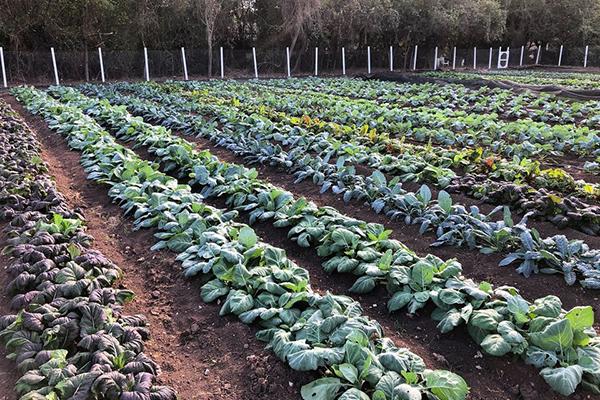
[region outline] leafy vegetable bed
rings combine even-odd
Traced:
[[[203,197],[189,192],[189,188],[156,170],[154,166],[139,159],[136,155],[117,144],[91,120],[86,118],[76,108],[61,106],[41,93],[24,90],[18,94],[32,109],[43,114],[52,128],[66,135],[72,148],[83,151],[83,163],[92,178],[111,185],[109,195],[121,204],[125,211],[133,213],[138,227],[158,228],[157,238],[165,240],[174,235],[188,234],[192,243],[184,247],[170,246],[171,250],[178,252],[188,275],[208,274],[213,277],[202,289],[202,298],[210,302],[226,296],[221,310],[223,314],[235,314],[245,323],[256,322],[262,329],[256,336],[269,343],[273,351],[293,368],[300,370],[323,370],[328,376],[303,387],[302,395],[305,399],[354,398],[392,399],[393,392],[415,397],[427,392],[431,398],[448,399],[463,399],[468,390],[465,382],[458,376],[447,371],[428,370],[420,358],[406,349],[396,347],[390,340],[383,337],[381,329],[376,322],[362,316],[360,306],[351,299],[329,294],[322,296],[313,292],[308,284],[308,273],[288,260],[283,251],[261,242],[250,227],[231,221],[236,212],[223,212],[200,203]],[[158,242],[157,249],[162,247],[163,240]]]
[[[3,251],[13,258],[7,270],[13,279],[7,288],[13,295],[11,307],[17,314],[0,317],[0,338],[23,375],[15,388],[21,399],[129,399],[172,400],[177,396],[171,388],[154,386],[154,380],[159,368],[143,351],[143,342],[148,335],[144,317],[122,315],[122,304],[132,298],[133,292],[112,287],[122,274],[121,270],[92,247],[92,238],[85,234],[84,218],[69,207],[48,176],[34,135],[4,101],[0,101],[0,218],[10,221],[7,230],[8,244]]]
[[[422,233],[429,231],[436,237],[435,245],[463,246],[486,253],[507,253],[501,265],[515,264],[526,277],[536,272],[561,274],[569,285],[578,281],[588,290],[600,287],[600,250],[561,235],[542,237],[527,220],[536,216],[580,229],[595,239],[600,231],[598,208],[584,201],[597,202],[598,187],[520,157],[565,151],[588,155],[598,154],[598,135],[583,119],[596,116],[591,103],[574,120],[552,108],[551,100],[494,91],[499,106],[548,107],[556,120],[544,127],[541,115],[533,113],[539,122],[505,122],[496,115],[467,120],[479,106],[488,112],[494,101],[476,103],[486,92],[460,91],[471,99],[453,99],[453,92],[433,87],[423,89],[442,98],[454,111],[429,110],[406,104],[419,88],[405,87],[395,94],[393,85],[355,82],[345,88],[340,80],[273,81],[147,84],[83,85],[80,90],[55,86],[44,92],[24,87],[12,91],[31,112],[42,116],[53,130],[65,136],[70,147],[82,153],[81,159],[88,178],[109,185],[109,195],[134,221],[135,229],[153,229],[157,240],[152,249],[176,252],[186,277],[202,277],[201,299],[220,303],[222,315],[230,314],[259,329],[256,336],[294,371],[311,371],[320,378],[302,387],[300,394],[304,399],[331,400],[464,399],[469,393],[468,383],[450,371],[428,369],[420,356],[387,338],[378,322],[364,315],[357,299],[377,289],[395,319],[410,315],[430,316],[442,334],[461,328],[485,354],[535,366],[550,388],[563,395],[572,395],[579,388],[600,394],[600,344],[594,324],[594,308],[583,304],[564,310],[561,294],[543,290],[541,298],[528,300],[517,288],[475,281],[464,275],[461,263],[414,251],[394,238],[385,226],[350,217],[332,207],[321,206],[262,180],[255,170],[221,160],[171,132],[169,128],[205,139],[236,154],[244,163],[274,166],[297,182],[312,181],[322,191],[340,195],[338,206],[357,199],[387,217],[418,225]],[[49,281],[91,302],[91,288],[104,290],[119,278],[119,269],[106,263],[80,276],[75,269],[66,281],[47,274],[42,286],[23,272],[10,284],[22,290],[12,303],[26,310],[56,300],[44,292]],[[356,298],[314,292],[308,271],[288,259],[284,250],[262,241],[242,217],[251,225],[259,221],[285,231],[296,245],[311,250],[326,273],[355,276],[348,289]],[[134,398],[152,400],[175,395],[170,388],[151,387],[156,365],[142,355],[141,341],[137,353],[108,357],[106,362],[125,377],[87,385],[98,399],[125,398],[116,386],[147,392]],[[73,269],[87,249],[87,239],[77,214],[66,209],[24,229],[16,225],[10,249],[43,233],[61,241],[65,267]],[[403,127],[408,137],[416,131],[461,145],[470,143],[477,130],[501,142],[499,146],[461,149],[414,144],[385,134],[386,129]],[[110,335],[124,335],[105,327],[120,324],[142,334],[141,323],[120,314],[120,305],[131,293],[114,289],[103,329]],[[34,325],[20,317],[4,317],[0,328],[9,348],[26,342],[11,340]],[[461,191],[500,205],[489,214],[457,203],[452,191]],[[67,329],[40,335],[43,345],[53,346],[55,335],[75,336]],[[144,148],[143,158],[155,157],[157,162],[148,162],[110,136]],[[64,387],[53,381],[35,389],[55,391],[58,400]],[[34,309],[38,314],[49,312],[63,324],[62,310]],[[140,357],[131,376],[127,375],[128,357]],[[22,182],[27,182],[40,160],[33,158]],[[100,326],[92,317],[91,328],[77,328],[81,336]],[[425,182],[436,187],[418,186],[402,187],[402,182]],[[494,155],[494,151],[520,155],[511,160]],[[512,212],[525,212],[522,222],[513,223]],[[25,190],[24,200],[37,199],[35,190]],[[315,82],[318,89],[302,95],[300,91]],[[91,358],[74,354],[73,365]],[[513,196],[505,187],[511,184],[521,191]],[[69,306],[63,318],[77,318]],[[566,131],[559,128],[562,123],[574,123]],[[414,101],[429,105],[424,95]],[[73,351],[63,353],[68,364]],[[76,374],[97,372],[77,369]]]
[[[442,332],[447,332],[465,320],[474,339],[491,355],[503,355],[509,352],[525,355],[527,361],[542,368],[532,358],[537,351],[548,350],[549,344],[537,341],[547,334],[534,327],[543,320],[551,324],[539,326],[547,328],[552,324],[547,318],[557,318],[555,323],[583,312],[589,319],[591,308],[582,307],[561,315],[559,298],[552,296],[528,304],[513,288],[494,289],[488,283],[476,284],[460,276],[460,265],[450,262],[444,263],[430,256],[420,260],[401,244],[385,238],[383,228],[373,224],[364,227],[342,215],[328,222],[327,210],[319,212],[302,201],[296,201],[287,194],[258,181],[253,173],[237,166],[222,165],[205,153],[194,152],[189,144],[161,128],[154,127],[130,116],[121,108],[111,107],[104,103],[78,96],[74,91],[61,90],[66,99],[84,108],[124,138],[149,147],[151,153],[158,155],[167,169],[183,177],[191,172],[192,181],[203,187],[202,192],[205,196],[226,195],[228,204],[242,210],[251,210],[251,218],[267,219],[276,218],[276,227],[282,224],[302,226],[302,231],[290,230],[291,235],[301,234],[297,241],[309,245],[311,240],[320,243],[318,254],[328,260],[322,265],[327,271],[350,272],[361,276],[350,290],[360,293],[372,290],[377,283],[384,283],[393,295],[387,305],[391,312],[407,306],[410,313],[420,309],[430,300],[438,307],[432,317],[441,321],[438,326]],[[491,312],[499,318],[497,328],[478,326],[477,315]],[[169,236],[157,248],[185,246],[190,238]],[[549,374],[555,369],[544,369],[541,374],[554,388],[563,393],[571,392],[558,384]],[[518,333],[521,339],[513,343],[499,331],[492,333],[504,325],[511,327],[511,332]],[[547,315],[539,308],[542,304],[558,306],[558,314]],[[325,224],[303,232],[308,227],[301,222],[315,222],[315,216]],[[196,274],[198,266],[189,264],[188,273]],[[563,372],[569,374],[570,368],[561,370],[559,381],[564,382]],[[495,348],[501,343],[508,344],[502,350]],[[454,300],[446,299],[446,295],[458,296]],[[506,307],[504,314],[495,306]]]
[[[274,127],[267,127],[252,118],[242,119],[236,114],[224,114],[220,117],[226,129],[219,131],[201,117],[184,113],[175,100],[161,99],[170,105],[152,104],[121,97],[109,97],[128,105],[144,116],[187,132],[209,137],[220,145],[245,156],[247,160],[281,167],[292,172],[298,181],[310,179],[324,191],[331,190],[343,194],[344,201],[355,199],[367,202],[377,212],[384,211],[390,218],[403,219],[406,223],[420,224],[422,232],[433,230],[438,238],[435,245],[469,246],[490,253],[508,250],[515,250],[502,262],[502,266],[520,260],[519,272],[527,276],[539,271],[546,273],[562,272],[569,284],[577,282],[577,271],[583,274],[582,285],[591,288],[600,287],[598,278],[600,253],[580,241],[568,241],[566,237],[560,235],[550,238],[542,239],[537,232],[526,227],[527,216],[516,225],[505,210],[503,220],[494,221],[494,214],[503,210],[501,206],[488,215],[479,212],[478,207],[472,207],[468,210],[460,204],[454,204],[448,193],[441,191],[437,200],[432,199],[430,190],[425,186],[417,193],[405,191],[395,178],[389,184],[382,173],[377,171],[370,177],[358,175],[353,168],[332,164],[318,157],[313,158],[296,143],[294,150],[287,154],[280,148],[272,146],[261,137],[263,132],[271,132]],[[286,134],[283,129],[276,133]],[[103,96],[109,96],[105,91]]]

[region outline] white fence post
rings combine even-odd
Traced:
[[[559,53],[558,66],[561,66],[562,60],[563,49],[563,45],[561,45],[560,48]]]
[[[346,69],[345,56],[345,49],[343,46],[341,50],[342,58],[342,73],[345,77],[346,73]]]
[[[55,82],[57,86],[60,85],[58,72],[55,54],[54,49],[55,48],[51,47],[51,54],[54,72]]]
[[[253,58],[254,70],[255,78],[258,79],[258,70],[257,65],[256,48],[254,47],[252,48]]]
[[[454,46],[453,51],[453,56],[452,69],[454,70],[456,67],[456,54],[457,50],[456,46]]]
[[[520,59],[519,66],[522,66],[523,64],[524,50],[524,46],[521,46]]]
[[[224,60],[223,51],[223,47],[220,47],[220,67],[221,77],[223,80],[224,76]]]
[[[434,53],[434,63],[433,67],[435,67],[432,69],[437,70],[437,66],[438,52],[438,48],[436,45]]]
[[[489,52],[488,69],[491,70],[492,68],[493,49],[494,48],[490,47]]]
[[[0,47],[0,61],[2,72],[3,83],[3,87],[6,88],[7,86],[7,79],[5,66],[4,57],[4,52],[2,47]]]
[[[416,70],[417,62],[418,46],[419,45],[415,45],[414,56],[413,66],[413,70]]]
[[[536,61],[536,65],[539,64],[540,61],[541,47],[540,45],[537,50]]]
[[[104,84],[105,80],[105,76],[103,60],[102,51],[100,47],[98,49],[99,60],[101,76],[101,80]]]
[[[369,45],[367,48],[367,57],[368,69],[368,73],[371,74],[371,49]]]
[[[587,68],[588,53],[589,47],[587,44],[585,48],[584,61],[584,68]]]
[[[145,73],[145,77],[146,81],[148,81],[150,80],[149,73],[148,56],[146,47],[144,47],[144,57],[145,67],[144,69]]]
[[[478,48],[474,47],[474,56],[473,65],[473,69],[477,69],[477,49]]]
[[[183,66],[184,78],[186,81],[189,79],[188,74],[187,64],[185,51],[184,47],[181,47],[182,62]]]
[[[391,46],[390,45],[389,50],[390,72],[393,72],[393,47]]]
[[[317,76],[318,76],[318,47],[315,47],[315,66],[314,64],[315,70],[314,75]]]
[[[288,78],[291,77],[290,59],[290,52],[289,47],[286,47],[286,51],[287,69],[287,74]]]

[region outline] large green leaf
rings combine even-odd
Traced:
[[[564,396],[568,396],[574,393],[577,387],[582,380],[583,370],[579,365],[570,365],[572,366],[557,368],[546,368],[541,371],[540,374],[549,385],[556,391]]]
[[[495,334],[491,334],[486,337],[480,344],[484,351],[489,354],[495,356],[502,356],[506,354],[511,351],[511,346],[501,335]]]
[[[338,399],[339,400],[370,400],[369,396],[367,394],[360,390],[355,388],[351,388],[344,392]]]
[[[425,370],[423,373],[426,385],[434,395],[438,396],[440,400],[464,400],[469,392],[469,387],[462,377],[449,371],[441,370]]]
[[[245,226],[239,231],[238,241],[242,244],[243,244],[245,248],[250,248],[255,245],[258,241],[258,238],[253,229],[249,227]]]
[[[334,400],[337,394],[342,387],[341,381],[337,378],[327,377],[326,378],[322,378],[309,383],[301,388],[301,395],[303,400]]]
[[[592,327],[594,322],[594,314],[592,306],[578,306],[580,307],[575,307],[568,312],[565,317],[570,323],[573,330],[581,330]]]
[[[229,292],[229,288],[223,284],[220,280],[215,279],[208,282],[202,286],[201,291],[201,296],[203,301],[208,303],[213,301],[220,297],[225,295]]]
[[[550,324],[545,329],[540,332],[535,332],[530,334],[531,343],[545,350],[562,352],[563,349],[571,347],[573,343],[573,332],[569,320],[564,319]]]
[[[411,277],[414,283],[416,283],[422,290],[433,281],[434,273],[434,266],[423,260],[421,260],[414,265],[411,269]]]

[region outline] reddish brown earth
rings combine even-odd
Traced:
[[[122,217],[121,209],[111,203],[106,193],[106,188],[86,180],[77,154],[68,150],[64,139],[49,130],[38,117],[32,117],[8,97],[10,102],[37,131],[44,148],[43,155],[60,189],[74,206],[81,207],[88,221],[89,231],[96,239],[95,246],[118,264],[126,273],[122,284],[137,293],[137,299],[125,309],[131,313],[144,313],[149,317],[151,338],[147,345],[148,353],[162,366],[161,383],[176,387],[182,399],[285,399],[298,398],[298,387],[312,377],[308,374],[294,372],[273,357],[253,336],[255,329],[244,325],[232,318],[218,317],[218,305],[208,305],[201,302],[199,296],[200,281],[183,279],[172,255],[164,253],[151,254],[148,250],[153,242],[150,232],[131,232],[131,220]],[[400,313],[389,315],[385,310],[386,294],[382,291],[358,298],[368,315],[377,319],[396,343],[410,348],[425,359],[429,367],[450,369],[462,375],[472,387],[471,399],[559,399],[537,375],[537,371],[518,360],[481,356],[476,346],[461,329],[446,335],[440,335],[425,312],[412,318]],[[528,298],[551,293],[559,295],[568,307],[577,304],[589,304],[594,295],[579,288],[569,288],[557,277],[535,277],[525,281],[510,268],[500,269],[497,265],[498,258],[452,248],[430,249],[430,238],[419,236],[415,228],[392,222],[357,204],[344,205],[340,199],[330,194],[318,195],[318,188],[310,183],[292,184],[289,175],[264,168],[259,168],[262,177],[322,204],[330,205],[349,215],[384,224],[394,230],[394,236],[421,254],[432,252],[444,258],[457,257],[463,264],[466,275],[475,279],[487,279],[495,283],[517,285]],[[302,249],[286,239],[285,231],[277,231],[268,222],[254,226],[264,241],[286,249],[291,259],[310,271],[312,286],[318,291],[345,292],[352,282],[352,277],[341,275],[329,276],[320,269],[320,260],[312,249]],[[197,141],[200,146],[208,148],[224,160],[239,161],[230,152],[214,148],[205,142]],[[586,393],[578,393],[573,399],[593,398]],[[1,363],[0,372],[6,371]]]

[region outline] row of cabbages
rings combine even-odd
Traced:
[[[468,113],[484,113],[498,119],[527,118],[544,123],[565,124],[571,123],[596,127],[600,117],[600,102],[593,100],[568,101],[552,94],[528,91],[516,92],[512,90],[482,86],[476,89],[459,84],[441,83],[403,83],[386,81],[342,78],[320,78],[313,77],[305,79],[283,80],[276,79],[262,82],[281,87],[315,91],[344,96],[374,100],[398,106],[413,107],[429,107],[464,111]]]
[[[291,91],[284,88],[270,90],[283,98],[293,97],[294,103],[304,109],[310,110],[312,117],[344,124],[367,125],[381,132],[386,132],[393,136],[404,136],[422,142],[432,141],[443,145],[466,146],[482,145],[493,149],[498,153],[510,157],[514,156],[525,157],[547,153],[571,153],[583,156],[600,156],[600,138],[595,123],[593,128],[569,124],[561,125],[551,125],[526,119],[513,121],[500,121],[493,115],[424,107],[415,109],[380,103],[371,100],[357,99],[323,93],[313,93],[302,90]],[[289,80],[280,84],[285,86]]]
[[[383,212],[392,219],[400,219],[409,224],[419,224],[422,233],[429,231],[435,232],[437,239],[434,245],[466,246],[472,248],[477,248],[486,253],[511,252],[500,265],[519,263],[518,271],[526,276],[539,272],[563,274],[566,282],[572,284],[578,281],[586,288],[600,288],[600,250],[590,249],[582,240],[568,240],[563,234],[545,238],[540,237],[536,230],[527,226],[527,215],[518,224],[513,222],[507,207],[500,206],[486,216],[475,205],[468,209],[460,204],[454,204],[449,194],[441,190],[437,199],[432,198],[430,190],[424,185],[420,191],[415,193],[404,190],[395,180],[389,183],[381,172],[376,171],[369,177],[358,175],[352,166],[336,165],[306,152],[301,144],[294,143],[290,152],[285,152],[280,146],[263,139],[263,135],[271,135],[275,127],[255,116],[244,116],[232,110],[217,117],[222,129],[195,113],[201,106],[164,93],[144,85],[120,84],[118,88],[125,88],[141,97],[159,100],[157,102],[140,100],[135,97],[121,95],[106,87],[86,88],[88,92],[98,94],[116,104],[124,104],[136,114],[189,134],[205,137],[243,157],[250,163],[258,163],[281,168],[293,174],[297,182],[310,178],[324,192],[329,190],[342,195],[345,202],[355,199],[367,203],[377,212]],[[496,221],[497,215],[504,210],[503,218]],[[286,135],[285,130],[278,130],[281,135]]]
[[[427,369],[422,359],[407,349],[398,347],[384,335],[379,324],[363,315],[360,305],[350,298],[331,294],[320,295],[311,290],[309,272],[290,261],[283,250],[261,242],[250,227],[234,221],[237,211],[224,212],[204,204],[202,195],[191,192],[191,188],[160,172],[155,165],[142,160],[131,151],[120,145],[92,119],[86,116],[77,108],[60,104],[42,92],[31,89],[17,89],[13,92],[32,112],[41,114],[52,129],[66,136],[70,147],[82,152],[82,163],[90,178],[110,185],[109,196],[119,203],[126,213],[133,215],[136,228],[156,228],[159,241],[154,249],[167,248],[177,253],[187,276],[201,275],[209,281],[202,286],[201,295],[205,301],[223,300],[221,314],[235,314],[244,323],[256,323],[261,329],[257,334],[258,339],[267,342],[274,353],[294,369],[303,371],[318,370],[325,376],[302,387],[301,394],[305,400],[355,399],[388,400],[410,400],[424,397],[442,400],[465,399],[469,389],[462,377],[448,371]]]
[[[153,126],[129,114],[123,107],[111,106],[107,101],[88,98],[72,89],[58,89],[51,91],[64,101],[82,108],[121,138],[145,147],[158,158],[164,168],[181,178],[189,177],[205,197],[224,197],[230,207],[249,213],[250,222],[273,220],[274,227],[290,227],[289,236],[303,246],[316,246],[318,255],[324,259],[323,268],[328,272],[352,273],[360,277],[350,290],[357,293],[367,293],[379,285],[384,285],[390,294],[388,308],[390,312],[406,308],[412,314],[430,304],[436,308],[431,317],[439,322],[438,328],[445,333],[465,323],[471,335],[486,353],[496,356],[512,353],[521,355],[527,362],[541,369],[541,375],[556,391],[570,395],[580,383],[594,391],[598,391],[600,372],[600,345],[593,327],[593,311],[591,307],[577,307],[567,312],[562,309],[561,301],[555,296],[540,298],[531,303],[522,298],[516,289],[509,287],[494,288],[486,282],[476,283],[462,276],[460,264],[452,260],[445,262],[433,256],[420,257],[397,241],[391,239],[383,226],[349,218],[328,206],[320,208],[258,179],[255,171],[233,164],[222,163],[208,152],[196,152],[192,145],[162,127]],[[168,235],[160,236],[164,240],[156,247],[185,248],[190,240],[179,230],[174,230]],[[186,273],[194,274],[213,265],[209,257],[199,263],[198,255],[183,256]]]
[[[404,147],[411,150],[410,154],[424,163],[423,156],[430,162],[430,153],[441,154],[448,150],[448,156],[441,158],[446,165],[434,165],[444,171],[445,177],[453,177],[453,170],[443,167],[456,166],[455,162],[460,160],[459,169],[464,169],[465,173],[487,173],[481,176],[480,186],[483,190],[489,185],[484,178],[507,180],[516,183],[527,184],[532,188],[545,188],[585,198],[600,199],[600,186],[576,179],[562,168],[543,168],[523,155],[514,155],[509,159],[499,156],[497,151],[492,147],[481,144],[470,146],[460,146],[459,152],[471,150],[484,155],[484,159],[469,160],[458,154],[456,159],[449,159],[456,150],[453,146],[441,145],[434,146],[426,142],[419,144],[427,146],[424,154],[420,155],[414,151],[420,145],[416,143],[407,143],[407,137],[388,131],[381,131],[374,127],[375,122],[360,124],[349,121],[347,123],[335,122],[327,115],[323,114],[318,102],[319,94],[313,94],[315,102],[306,104],[305,96],[294,92],[288,92],[261,82],[215,81],[208,82],[196,81],[184,82],[173,82],[174,86],[197,90],[196,94],[203,97],[212,97],[203,100],[219,104],[234,106],[247,113],[256,113],[274,120],[293,125],[301,124],[314,135],[326,131],[338,136],[344,136],[347,142],[356,142],[361,136],[365,136],[362,141],[364,147],[375,151],[374,143],[386,143],[378,149],[390,154],[388,145],[393,145],[397,149]],[[402,165],[394,157],[389,157],[389,166]],[[538,156],[542,158],[552,155],[553,151],[547,149]],[[361,149],[353,149],[355,155],[362,153]]]
[[[0,218],[8,222],[6,229],[7,240],[4,252],[12,258],[6,271],[12,279],[7,288],[12,295],[11,307],[17,314],[0,317],[0,338],[23,375],[16,383],[16,390],[21,400],[53,399],[154,400],[174,400],[176,396],[172,388],[154,385],[159,368],[143,351],[148,332],[144,317],[140,315],[129,316],[122,314],[122,305],[133,297],[132,291],[112,288],[122,274],[119,268],[92,247],[92,238],[85,233],[84,220],[79,212],[70,208],[48,175],[34,134],[5,102],[0,101]]]
[[[482,159],[483,149],[460,149],[460,153],[450,149],[422,145],[419,152],[418,147],[366,129],[358,129],[307,117],[292,117],[287,114],[286,107],[271,107],[269,101],[277,103],[282,101],[280,96],[255,93],[243,94],[245,87],[238,85],[230,86],[192,82],[179,82],[172,85],[183,90],[188,88],[199,89],[191,93],[182,92],[184,99],[204,106],[196,110],[216,118],[225,113],[237,111],[247,117],[254,115],[262,116],[262,138],[289,148],[315,155],[324,160],[337,160],[336,164],[346,166],[361,165],[390,175],[400,182],[417,182],[431,184],[440,189],[467,194],[475,199],[482,199],[490,204],[510,206],[513,212],[528,213],[534,218],[548,220],[560,228],[571,227],[591,235],[600,234],[600,207],[586,202],[600,199],[600,185],[574,179],[570,174],[559,168],[540,169],[540,163],[526,159],[509,161],[491,156]],[[464,173],[456,174],[453,169],[465,169]],[[403,150],[399,155],[388,153]],[[270,134],[267,127],[275,127]],[[363,132],[362,143],[358,142]],[[372,139],[378,143],[367,143]]]

